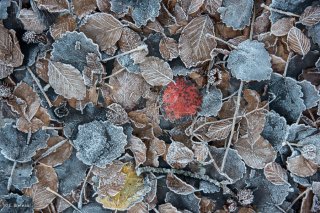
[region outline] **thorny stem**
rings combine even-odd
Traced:
[[[51,147],[45,152],[37,159],[34,161],[37,162],[46,157],[57,150],[60,147],[66,142],[70,139],[66,139],[64,140],[63,140],[59,142],[53,146]]]
[[[7,189],[9,192],[12,184],[12,182],[13,176],[15,168],[16,168],[17,162],[18,161],[14,161],[11,171],[9,179],[8,180]]]
[[[276,12],[282,14],[289,16],[297,17],[301,17],[299,15],[289,12],[284,11],[274,8],[268,6],[263,3],[262,2],[261,7],[262,7],[270,11]]]
[[[53,106],[50,100],[46,94],[43,88],[40,83],[39,79],[34,75],[30,68],[31,67],[26,67],[31,76],[34,80],[39,88],[41,92],[44,96],[50,108]]]
[[[140,174],[149,172],[156,173],[168,174],[171,173],[193,178],[206,181],[214,184],[219,187],[222,185],[216,180],[211,178],[207,175],[202,175],[188,171],[181,170],[175,169],[160,168],[145,166],[147,167],[138,167],[136,171],[137,175],[141,175]]]
[[[69,201],[65,198],[56,192],[51,189],[50,187],[46,187],[46,190],[50,192],[63,200],[76,210],[81,213],[83,213],[82,211],[75,206]]]
[[[79,200],[78,203],[78,208],[81,209],[82,207],[82,200],[85,187],[90,174],[91,174],[92,168],[93,170],[93,165],[92,165],[89,170],[86,176],[81,189],[80,194]]]
[[[243,85],[244,84],[243,81],[241,81],[238,92],[236,107],[235,112],[233,118],[232,124],[231,131],[229,138],[229,140],[226,149],[225,154],[224,154],[221,166],[221,172],[225,171],[224,170],[224,168],[226,161],[226,160],[231,144],[233,138],[234,130],[239,109],[240,108],[240,104],[241,96]]]
[[[288,207],[286,210],[286,212],[289,212],[290,210],[297,201],[305,195],[310,192],[310,190],[312,189],[308,188],[302,193],[294,200],[293,201]]]
[[[222,39],[208,33],[208,34],[205,35],[208,37],[210,37],[216,39],[216,40],[221,42],[233,48],[233,49],[237,49],[237,46],[234,45],[226,41],[225,41]]]
[[[290,52],[287,59],[284,72],[283,75],[283,77],[286,77],[287,72],[290,60],[293,54],[293,52]]]
[[[142,46],[138,46],[138,47],[126,52],[124,52],[120,54],[110,57],[106,59],[102,60],[102,62],[107,62],[109,61],[125,55],[135,52],[143,50],[146,50],[147,49],[147,45],[140,45]]]

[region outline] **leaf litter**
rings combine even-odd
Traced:
[[[171,213],[176,212],[320,212],[319,196],[320,134],[320,77],[319,73],[320,49],[320,3],[316,1],[244,0],[106,0],[53,1],[43,0],[2,0],[0,7],[0,212],[110,212],[114,211]]]

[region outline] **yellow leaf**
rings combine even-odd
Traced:
[[[142,201],[143,198],[146,193],[150,191],[150,189],[151,189],[149,185],[145,183],[143,177],[139,176],[137,176],[133,165],[131,164],[127,164],[122,168],[121,172],[125,174],[126,174],[126,181],[124,186],[122,190],[114,196],[107,195],[105,196],[99,195],[96,199],[96,201],[102,204],[104,208],[115,210],[119,210],[123,211],[128,209],[132,206],[138,202]]]

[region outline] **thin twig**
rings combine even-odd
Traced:
[[[210,37],[216,39],[216,40],[221,42],[233,48],[233,49],[237,49],[237,46],[234,45],[226,41],[224,41],[224,40],[213,35],[208,33],[208,34],[205,35],[208,37]]]
[[[223,101],[227,100],[232,97],[238,93],[238,90],[236,91],[229,96],[226,97],[221,100]]]
[[[285,69],[283,75],[285,78],[287,73],[287,72],[290,60],[293,54],[293,52],[289,52],[289,54],[286,62]]]
[[[102,60],[102,62],[107,62],[109,61],[125,55],[135,52],[143,50],[146,50],[147,49],[147,45],[140,45],[142,46],[138,46],[138,47],[126,52],[124,52],[120,54],[110,57],[106,59]]]
[[[17,161],[14,161],[11,171],[9,179],[8,180],[7,189],[9,192],[12,184],[13,176],[17,163]]]
[[[127,68],[123,68],[119,70],[114,73],[112,73],[111,75],[101,78],[104,80],[112,77],[119,74],[120,73],[122,72]]]
[[[33,74],[32,70],[28,67],[26,67],[31,76],[34,80],[39,88],[41,92],[44,96],[50,108],[53,106],[50,100],[46,94],[43,88],[40,83],[39,79]]]
[[[221,166],[221,172],[225,171],[224,170],[224,168],[226,161],[226,160],[231,144],[233,138],[234,130],[237,118],[238,113],[240,106],[241,95],[243,86],[243,81],[241,81],[238,92],[236,107],[235,112],[233,118],[232,124],[231,131],[229,138],[229,140],[226,149],[225,154],[224,154]]]
[[[64,127],[56,127],[46,126],[42,126],[42,130],[63,130]]]
[[[46,187],[46,190],[50,192],[63,200],[76,210],[81,213],[83,213],[82,211],[75,206],[69,201],[65,198],[56,192],[51,189],[50,187]]]
[[[78,203],[78,208],[81,209],[82,207],[82,203],[83,205],[82,200],[84,191],[89,175],[90,175],[93,168],[93,165],[92,165],[89,170],[86,176],[80,192],[80,195]]]
[[[64,140],[63,140],[59,142],[53,146],[51,147],[46,151],[37,159],[34,161],[37,162],[46,157],[57,150],[60,147],[68,141],[70,139],[66,139]]]
[[[267,10],[275,12],[289,16],[297,17],[301,17],[299,15],[289,12],[284,11],[274,8],[268,6],[263,3],[262,2],[261,7],[265,8],[263,9],[267,9]]]
[[[255,17],[255,10],[256,12],[255,8],[255,4],[253,7],[253,13],[251,23],[250,30],[249,39],[252,40],[253,36],[254,25]]]
[[[26,144],[29,145],[30,143],[31,137],[32,135],[31,126],[28,131]]]
[[[310,193],[308,192],[312,189],[308,188],[304,191],[304,192],[299,195],[288,207],[286,210],[286,212],[289,212],[290,210],[297,201],[301,198],[308,193]]]

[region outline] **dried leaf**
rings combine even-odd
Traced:
[[[287,167],[288,169],[291,173],[301,177],[308,177],[314,175],[317,171],[317,165],[311,161],[306,159],[301,155],[296,155],[298,156],[292,156],[288,158],[287,163]]]
[[[25,9],[25,8],[21,10],[20,10],[18,18],[22,22],[24,26],[24,30],[29,31],[33,31],[36,33],[41,33],[45,30],[47,29],[47,28],[40,18],[37,13],[30,9]]]
[[[79,0],[75,1],[72,1],[74,9],[74,13],[81,19],[82,18],[86,15],[91,13],[92,12],[97,8],[96,4],[96,0]]]
[[[113,47],[118,40],[120,39],[123,28],[123,26],[120,21],[114,18],[111,14],[103,13],[95,13],[97,14],[89,15],[87,18],[85,24],[84,24],[80,27],[80,31],[84,32],[86,35],[99,45],[100,49],[103,51]]]
[[[51,167],[41,164],[40,164],[36,166],[36,175],[39,181],[30,188],[28,188],[23,192],[27,195],[31,197],[33,201],[34,209],[38,210],[46,208],[56,197],[54,194],[46,190],[47,187],[56,192],[58,191],[58,178],[56,173],[54,169]]]
[[[222,0],[206,0],[205,2],[205,6],[206,10],[210,13],[209,14],[213,16],[214,15],[218,12],[218,8],[221,7],[222,3]]]
[[[222,95],[221,90],[214,87],[213,88],[207,91],[204,96],[203,99],[201,107],[201,112],[200,110],[199,115],[206,116],[217,116],[222,106]]]
[[[215,35],[213,22],[209,16],[201,16],[192,20],[183,30],[180,37],[179,42],[179,54],[183,62],[187,68],[193,67],[198,65],[211,59],[210,53],[216,46],[216,40],[206,34]]]
[[[194,155],[192,151],[182,143],[180,142],[172,142],[169,147],[167,152],[166,159],[167,163],[174,168],[178,168],[180,169],[186,167],[189,163],[193,161]]]
[[[306,26],[312,26],[316,24],[320,21],[320,6],[307,6],[304,11],[301,15],[298,23],[301,23]]]
[[[142,45],[142,43],[140,35],[136,32],[129,28],[125,27],[122,32],[120,39],[118,42],[119,47],[122,52],[130,51],[131,50],[138,47],[138,46]]]
[[[168,84],[173,81],[173,74],[169,64],[166,62],[156,57],[147,57],[145,61],[144,62],[140,64],[141,72],[142,75],[145,80],[152,86],[164,86]]]
[[[207,145],[202,143],[200,144],[196,144],[196,143],[192,145],[192,149],[194,152],[194,157],[200,162],[205,162],[205,161],[207,158],[209,154],[209,149]]]
[[[63,96],[68,99],[75,98],[78,100],[82,100],[85,98],[86,94],[86,87],[84,83],[84,81],[79,70],[78,70],[74,67],[72,65],[60,63],[60,62],[49,61],[48,70],[49,82],[50,84],[54,89],[56,93]]]
[[[147,148],[145,144],[143,143],[141,139],[135,136],[131,136],[131,137],[128,141],[129,148],[133,153],[134,154],[135,162],[136,167],[138,167],[146,161],[146,156]]]
[[[276,36],[282,36],[287,35],[290,30],[294,25],[295,18],[287,18],[285,17],[280,19],[274,23],[272,24],[271,29],[271,33]]]
[[[172,38],[168,37],[163,37],[160,42],[159,45],[159,50],[161,54],[162,57],[166,60],[172,61],[172,59],[177,58],[179,55],[178,45],[176,41]]]
[[[166,183],[168,188],[172,191],[177,194],[186,195],[193,193],[195,191],[194,187],[190,185],[183,181],[175,175],[171,173],[170,172],[167,176]]]
[[[310,50],[311,45],[310,42],[309,38],[308,38],[303,34],[301,30],[295,27],[292,27],[288,33],[287,42],[290,49],[299,54],[305,56]]]
[[[271,163],[266,164],[264,168],[264,174],[267,180],[276,185],[281,185],[288,184],[288,178],[286,170],[281,167],[278,163],[274,162],[269,162]]]
[[[116,125],[122,125],[128,122],[129,122],[128,114],[127,113],[122,107],[122,106],[116,103],[113,103],[107,107],[107,111],[106,116],[108,120],[112,123]]]
[[[68,9],[68,1],[66,0],[56,0],[52,1],[48,0],[36,0],[37,4],[39,8],[40,9],[44,10],[48,10],[48,11],[53,13],[66,12]]]
[[[180,211],[176,210],[178,209],[171,205],[173,204],[170,203],[166,203],[164,204],[159,205],[158,209],[160,213],[180,213]]]
[[[191,0],[188,10],[187,14],[188,12],[188,16],[189,15],[197,12],[204,3],[204,0]]]
[[[165,200],[166,203],[171,203],[176,207],[179,209],[189,211],[195,213],[199,213],[200,205],[199,207],[200,201],[200,200],[194,193],[186,195],[180,195],[176,194],[173,192],[169,191],[166,195]]]
[[[69,31],[71,32],[75,30],[76,28],[76,21],[74,17],[69,14],[65,14],[67,15],[59,16],[54,24],[50,27],[50,31],[51,35],[54,39],[58,39],[61,38],[64,33]]]
[[[221,121],[217,121],[212,124],[210,124],[209,128],[208,126],[208,130],[206,134],[205,135],[211,139],[214,140],[221,140],[226,139],[231,131],[232,125],[232,120],[223,120]]]

